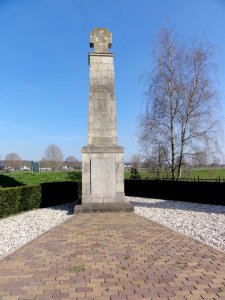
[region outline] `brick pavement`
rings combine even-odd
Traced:
[[[141,299],[166,300],[225,299],[225,254],[149,220],[132,213],[99,213],[75,215],[63,224],[56,227],[0,261],[0,300],[27,299],[63,299],[130,300]]]

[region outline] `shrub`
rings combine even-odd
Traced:
[[[200,182],[182,181],[160,180],[125,180],[125,195],[128,196],[154,198],[169,200],[185,201],[190,202],[221,205],[225,205],[224,195],[225,187],[225,183],[220,182]]]
[[[46,207],[50,206],[63,204],[71,202],[79,202],[81,197],[81,182],[53,182],[49,183],[45,183],[41,184],[41,195],[42,193],[41,200],[41,207]]]
[[[41,198],[40,187],[38,186],[31,186],[27,187],[25,186],[21,186],[23,187],[19,187],[0,189],[0,218],[5,217],[9,215],[18,213],[22,211],[36,208],[40,207]]]
[[[21,211],[31,210],[32,209],[39,208],[41,203],[41,189],[39,185],[34,185],[36,186],[26,186],[22,188],[21,189]]]
[[[77,204],[81,204],[81,182],[54,182],[52,183],[44,183],[40,185],[28,186],[24,186],[8,188],[0,188],[0,218],[6,217],[13,214],[16,214],[23,211],[40,208],[41,207],[46,207],[73,202]]]
[[[130,179],[135,180],[140,180],[141,178],[140,174],[139,173],[136,168],[132,168],[131,171]]]

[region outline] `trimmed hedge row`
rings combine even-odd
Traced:
[[[197,182],[183,181],[161,180],[125,180],[125,196],[131,196],[162,199],[169,200],[185,201],[189,202],[209,204],[225,205],[225,182]]]
[[[53,183],[45,183],[40,185],[28,186],[24,186],[9,188],[4,188],[0,189],[0,218],[8,216],[12,214],[16,214],[23,211],[62,204],[72,202],[81,203],[81,182],[55,182]]]
[[[28,186],[23,186],[8,188],[4,188],[0,189],[0,218],[1,218],[24,211],[72,202],[77,204],[81,204],[81,182],[53,182],[51,183],[44,183],[40,185]],[[225,183],[213,182],[199,182],[159,180],[125,180],[125,195],[130,196],[165,199],[166,200],[174,200],[208,204],[225,205],[224,195],[225,191]]]
[[[9,215],[32,209],[39,208],[41,203],[41,187],[39,186],[23,186],[19,187],[15,187],[11,188],[0,189],[0,218],[5,217]]]
[[[53,182],[49,183],[45,183],[41,184],[41,192],[42,190],[41,199],[41,207],[46,207],[63,204],[71,202],[76,202],[76,204],[81,204],[81,182]]]

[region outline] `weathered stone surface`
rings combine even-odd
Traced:
[[[127,202],[117,203],[89,203],[80,205],[76,205],[74,211],[76,213],[90,213],[94,212],[95,213],[114,212],[133,212],[134,210],[133,206],[129,203]]]
[[[93,202],[97,203],[112,202],[122,201],[124,196],[124,169],[123,148],[114,146],[107,149],[107,146],[101,147],[89,146],[91,147],[83,147],[82,152],[82,203],[86,203]]]
[[[107,30],[109,29],[105,28],[95,28],[90,34],[90,47],[93,48],[94,48],[94,52],[98,52],[103,53],[108,52],[108,48],[111,48],[112,44],[112,33]]]
[[[116,112],[116,104],[114,86],[114,54],[108,52],[108,48],[112,46],[112,34],[105,28],[95,28],[90,35],[90,46],[94,48],[94,52],[89,53],[90,79],[89,98],[88,131],[88,146],[82,148],[82,203],[105,203],[120,202],[124,200],[124,170],[123,147],[118,146],[117,141]]]
[[[105,197],[109,196],[113,197],[115,189],[115,160],[112,158],[96,158],[91,160],[91,193],[95,196],[100,196]]]
[[[101,54],[96,55],[96,53],[89,53],[90,77],[90,83],[89,106],[89,119],[88,144],[100,146],[101,145],[117,145],[117,139],[116,116],[116,106],[114,90],[114,72],[113,57],[111,53],[110,56],[104,56],[105,61],[103,64]]]

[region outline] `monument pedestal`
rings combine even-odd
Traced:
[[[82,148],[82,203],[94,203],[119,202],[124,201],[124,172],[123,147],[115,146],[108,147],[106,146],[90,146]]]

